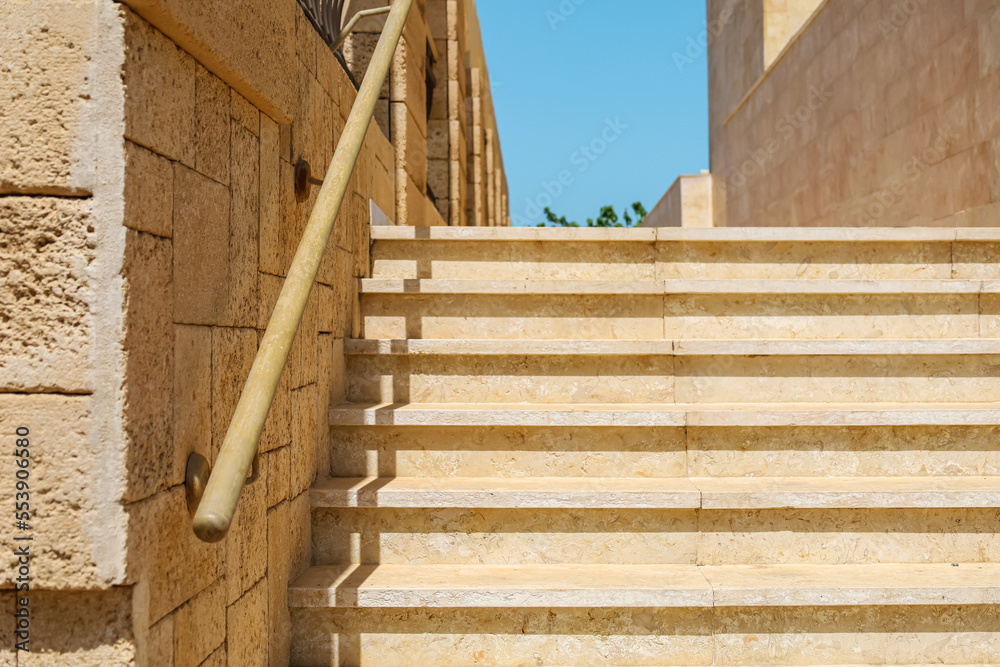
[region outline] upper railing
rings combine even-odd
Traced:
[[[413,0],[394,0],[377,46],[310,216],[302,239],[293,260],[227,432],[213,470],[209,473],[203,458],[200,465],[189,462],[187,478],[189,501],[197,506],[194,517],[194,531],[200,539],[209,542],[221,541],[229,529],[242,491],[256,458],[260,437],[330,236],[358,158]]]

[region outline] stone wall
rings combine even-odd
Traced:
[[[765,72],[765,38],[758,25],[764,15],[761,0],[708,0],[709,20],[719,27],[709,46],[711,163],[715,183],[715,224],[734,226],[995,226],[1000,224],[1000,44],[1000,2],[992,0],[830,0],[820,5],[811,22]]]
[[[385,134],[391,138],[396,150],[396,204],[399,217],[410,220],[410,225],[503,226],[510,225],[507,184],[478,20],[473,0],[417,0],[418,11],[410,15],[393,68],[393,75],[383,91],[376,119]],[[344,52],[348,64],[357,79],[364,77],[384,18],[371,18],[361,22],[355,34],[348,38]],[[380,0],[349,0],[344,15],[385,4]]]
[[[441,213],[425,197],[398,200],[397,176],[435,168],[427,157],[419,164],[404,132],[393,146],[377,122],[371,125],[261,441],[261,477],[246,487],[229,537],[217,545],[202,544],[193,535],[183,487],[186,459],[194,451],[214,460],[319,188],[300,204],[293,189],[294,163],[304,158],[322,178],[357,94],[349,76],[293,0],[125,0],[0,0],[5,20],[0,32],[0,434],[7,440],[20,425],[31,428],[33,469],[32,654],[13,655],[10,624],[16,563],[9,550],[0,559],[0,665],[285,665],[288,661],[287,583],[311,563],[308,488],[329,471],[328,407],[344,398],[343,339],[360,335],[356,280],[369,274],[370,201],[395,223],[419,223]],[[405,44],[392,72],[392,102],[409,111],[424,105],[424,72],[408,67]],[[0,476],[0,504],[13,507],[13,476]],[[418,2],[407,29],[427,27],[428,9]],[[442,95],[430,113],[435,120],[458,101]],[[3,447],[0,463],[9,472],[14,468],[13,447]],[[457,147],[447,144],[449,170]]]

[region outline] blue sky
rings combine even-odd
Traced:
[[[614,204],[617,211],[639,199],[650,211],[678,175],[708,169],[707,56],[697,42],[706,25],[705,0],[477,0],[511,198],[511,214],[515,224],[541,222],[537,207],[552,199],[552,210],[583,223],[588,216],[596,218],[602,205]],[[678,65],[675,53],[686,59]]]

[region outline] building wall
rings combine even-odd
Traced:
[[[756,25],[763,11],[753,0],[733,3],[734,16],[713,39],[709,49],[711,164],[716,185],[714,206],[717,226],[994,226],[1000,223],[1000,3],[995,0],[827,0],[777,61],[764,71],[764,37]],[[709,21],[717,20],[727,2],[708,0]]]
[[[503,226],[510,225],[507,184],[478,18],[473,0],[416,0],[420,10],[411,15],[394,63],[393,76],[384,87],[376,119],[397,150],[396,203],[398,215],[414,225]],[[366,72],[384,17],[363,20],[345,45],[344,54],[354,76],[360,80]],[[380,0],[348,0],[344,15],[385,4]],[[427,82],[430,71],[434,85]]]
[[[194,451],[214,460],[316,195],[299,204],[293,188],[294,164],[304,158],[321,179],[357,95],[349,77],[293,0],[0,0],[4,21],[0,29],[0,433],[8,439],[20,425],[32,429],[32,655],[12,653],[13,586],[18,564],[9,549],[0,559],[0,664],[285,665],[288,660],[287,584],[311,563],[308,488],[329,471],[328,407],[344,398],[343,339],[360,335],[356,281],[369,273],[369,199],[394,223],[426,222],[429,211],[443,215],[426,197],[398,200],[397,178],[430,168],[428,157],[418,165],[403,133],[394,147],[377,122],[371,125],[261,441],[261,476],[244,491],[230,535],[217,545],[202,544],[193,535],[183,485],[186,460]],[[424,72],[408,66],[405,44],[394,63],[389,101],[410,112],[421,109]],[[427,7],[418,2],[406,31],[427,30]],[[0,504],[14,506],[14,477],[0,476]],[[4,470],[14,470],[13,449],[0,450]]]

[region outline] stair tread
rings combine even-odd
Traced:
[[[691,478],[692,482],[702,493],[701,508],[709,509],[832,508],[915,508],[1000,507],[1000,477],[939,477],[856,477],[834,478],[829,477],[807,478]]]
[[[458,403],[344,404],[329,410],[331,426],[670,426],[799,426],[1000,425],[1000,405],[994,402],[978,403],[853,403],[691,404],[576,404]]]
[[[986,241],[1000,240],[1000,230],[993,228],[863,228],[829,227],[798,228],[794,227],[712,228],[707,229],[687,228],[620,228],[599,229],[521,228],[372,226],[371,240],[512,241],[591,241],[596,242],[619,241],[649,242],[655,239],[661,241],[738,242],[777,242],[786,241],[809,242],[948,242],[958,240]]]
[[[400,478],[332,479],[313,486],[311,496],[313,507],[452,507],[531,508],[697,508],[700,503],[700,491],[692,481],[684,478],[640,479],[594,478],[432,478],[421,477]]]
[[[896,355],[955,355],[1000,354],[1000,339],[945,339],[859,340],[855,339],[815,340],[776,339],[756,340],[598,340],[470,339],[353,339],[345,341],[345,354],[357,355],[599,355],[604,356],[637,355],[711,356],[720,355],[749,356],[778,356],[801,355],[819,356]]]
[[[348,565],[312,567],[289,587],[289,604],[294,607],[637,607],[926,605],[1000,604],[1000,564],[970,564],[779,565],[750,566],[644,565],[528,565],[510,566],[426,565]]]
[[[1000,507],[1000,477],[702,478],[578,478],[556,477],[504,478],[367,477],[330,479],[314,486],[311,491],[312,506],[318,508],[496,508],[640,509],[644,508],[683,509],[864,508],[973,508]]]
[[[361,294],[443,295],[455,294],[509,295],[514,294],[596,295],[603,294],[617,295],[770,294],[884,294],[888,295],[909,294],[974,294],[983,292],[994,293],[1000,291],[1000,281],[926,279],[904,280],[888,280],[764,279],[689,280],[685,279],[628,281],[588,280],[478,280],[422,278],[404,279],[369,278],[361,280]]]

